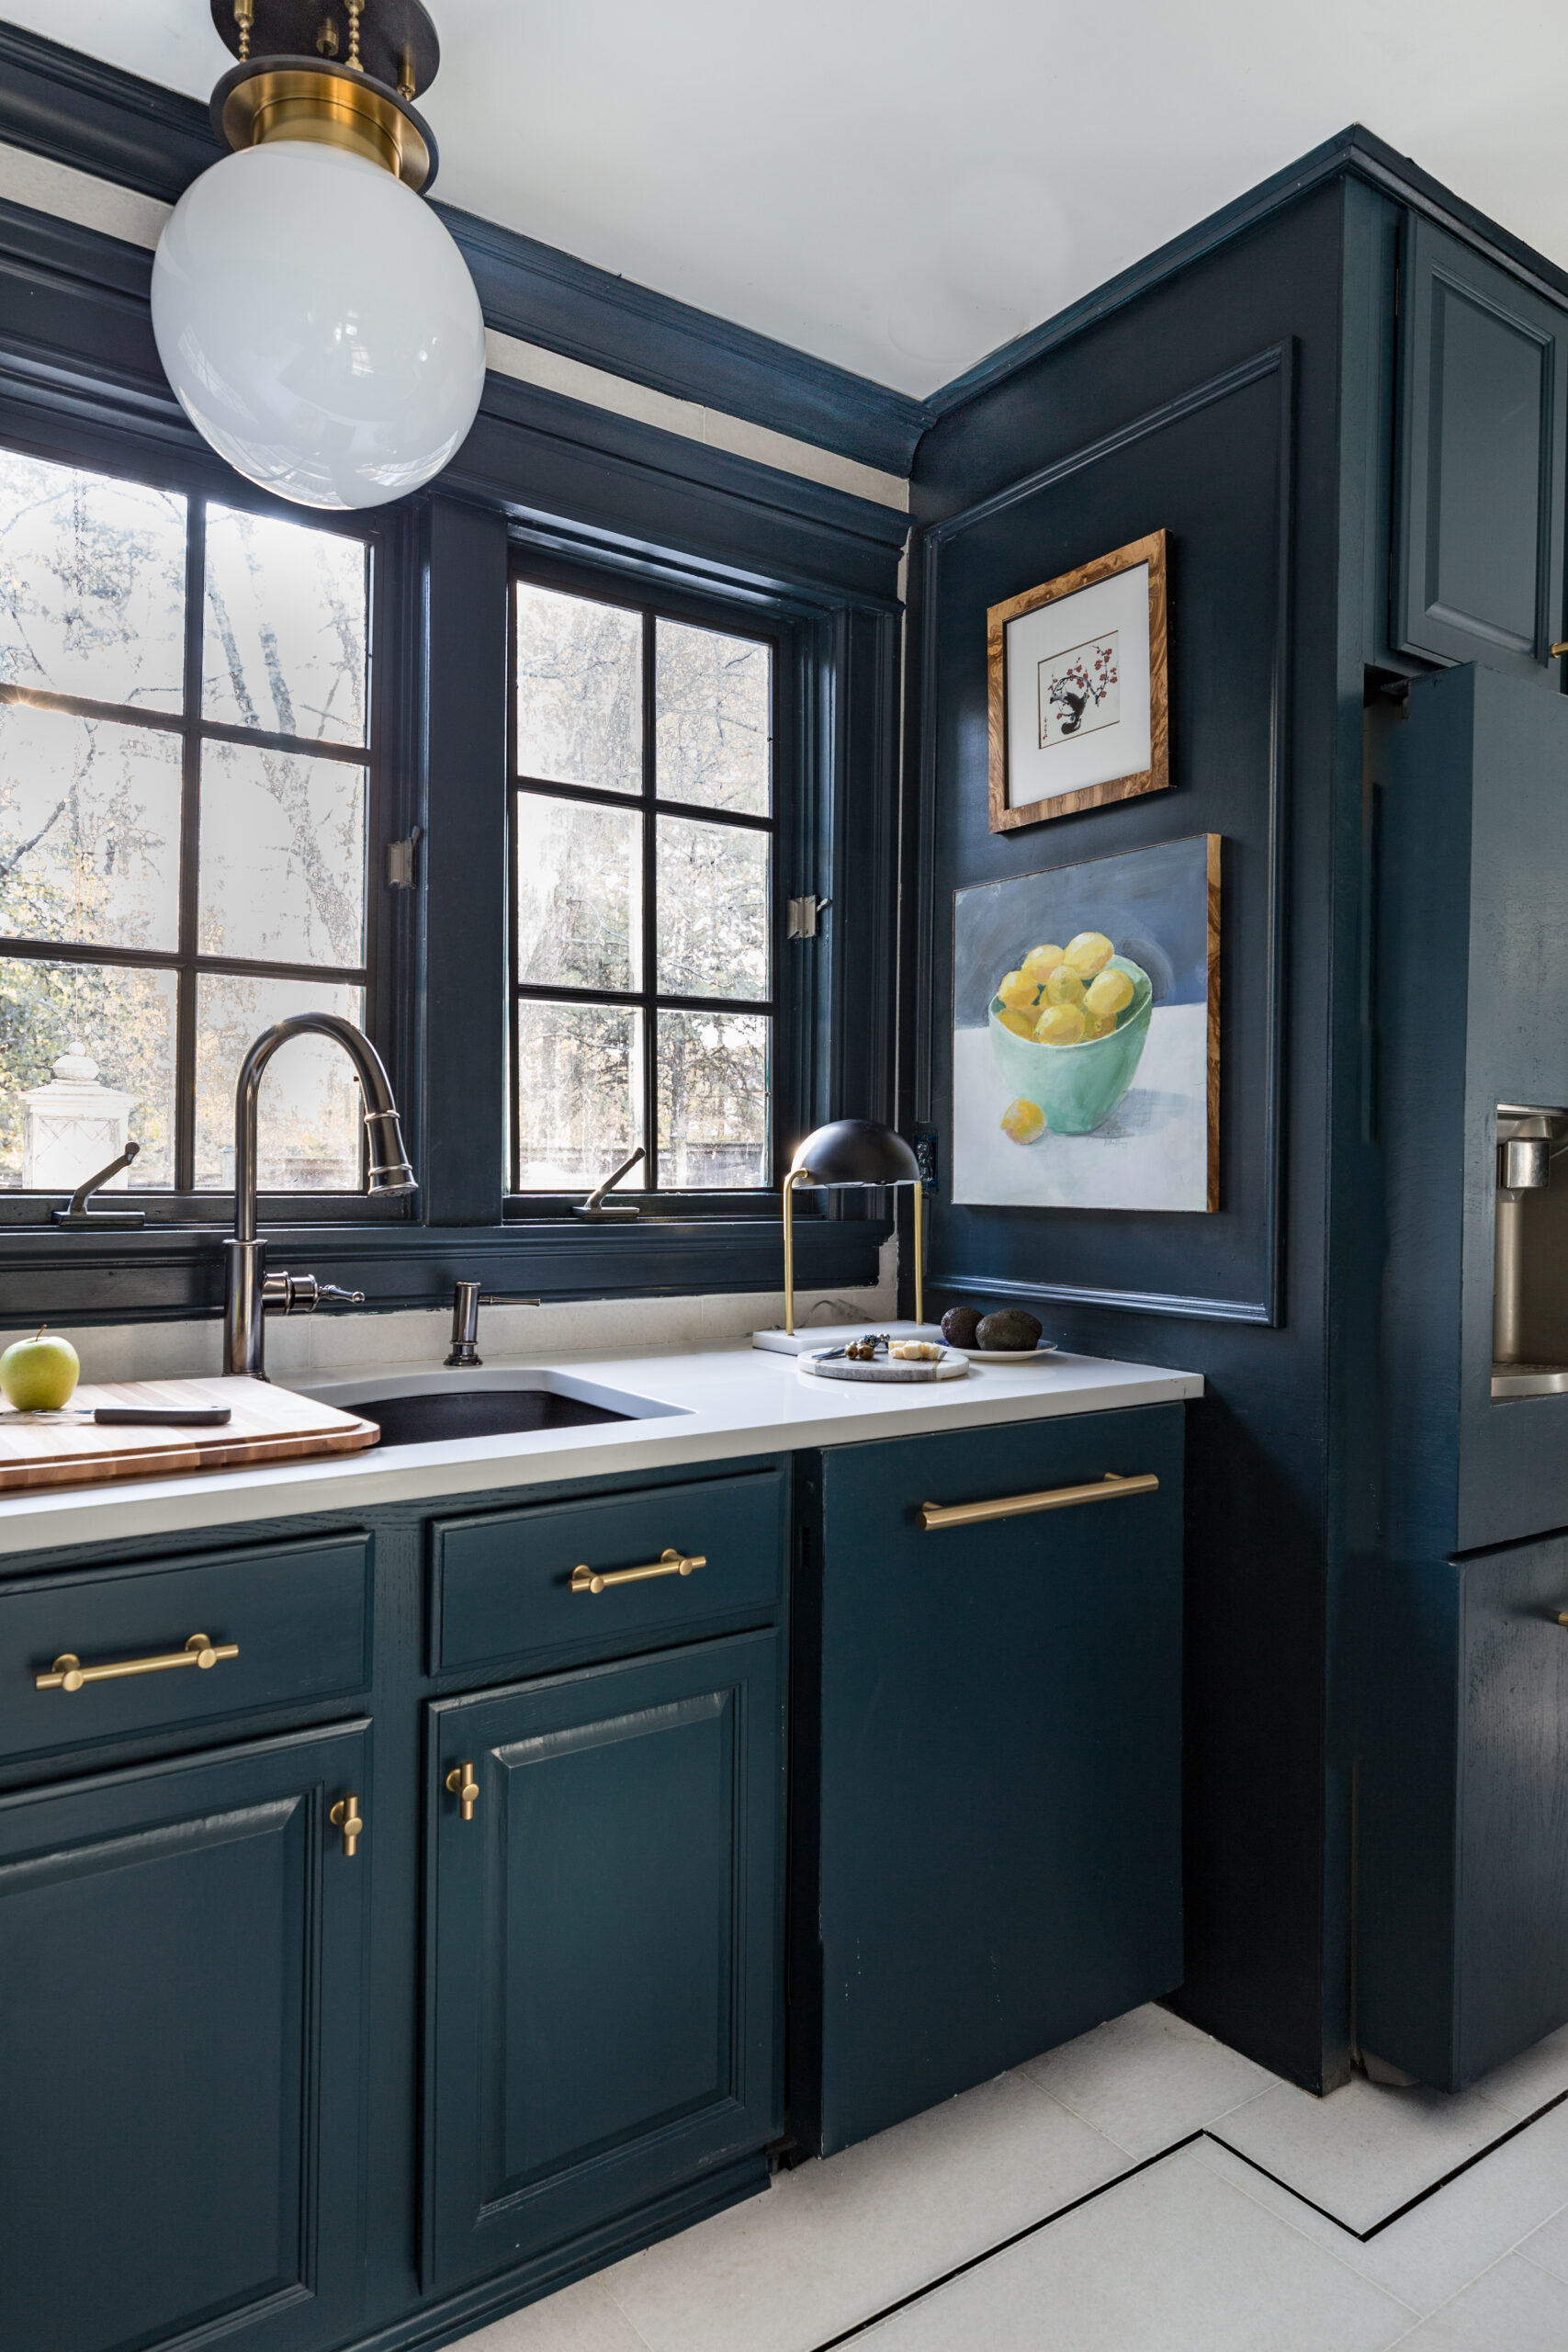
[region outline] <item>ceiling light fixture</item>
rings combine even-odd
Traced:
[[[440,61],[437,36],[422,0],[210,0],[215,27],[240,62],[219,81],[210,102],[214,126],[235,152],[205,172],[183,195],[160,237],[152,277],[152,322],[161,359],[182,407],[207,441],[250,481],[304,506],[372,508],[417,489],[446,466],[469,430],[483,386],[485,331],[478,297],[462,256],[436,214],[420,199],[436,174],[436,142],[412,102],[433,81]]]

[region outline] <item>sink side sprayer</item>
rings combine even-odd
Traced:
[[[364,1296],[305,1275],[265,1272],[266,1243],[256,1237],[256,1163],[257,1106],[261,1080],[270,1058],[289,1038],[317,1033],[339,1043],[355,1069],[364,1098],[368,1156],[365,1189],[369,1194],[407,1194],[418,1189],[407,1159],[398,1113],[386,1070],[373,1046],[353,1023],[337,1015],[310,1012],[285,1018],[262,1033],[250,1046],[238,1076],[235,1109],[235,1238],[225,1243],[224,1372],[265,1379],[265,1311],[310,1312],[324,1299],[360,1304]]]

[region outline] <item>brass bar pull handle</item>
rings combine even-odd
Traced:
[[[234,1659],[240,1655],[237,1644],[213,1644],[203,1632],[191,1635],[182,1650],[83,1668],[76,1654],[65,1653],[57,1657],[51,1671],[35,1676],[35,1686],[39,1691],[56,1689],[73,1694],[86,1684],[191,1667],[206,1671],[220,1661]]]
[[[948,1505],[928,1502],[919,1508],[919,1523],[926,1531],[966,1525],[1156,1491],[1160,1482],[1154,1473],[1128,1476],[1108,1472],[1102,1480],[964,1504]]]
[[[358,1840],[365,1828],[365,1822],[359,1811],[359,1801],[356,1794],[351,1793],[332,1807],[329,1816],[331,1823],[341,1830],[343,1851],[345,1858],[353,1858],[356,1851]]]
[[[474,1778],[472,1760],[463,1760],[447,1772],[445,1783],[446,1790],[458,1799],[461,1819],[467,1823],[473,1819],[480,1790]]]
[[[570,1588],[572,1592],[598,1594],[610,1588],[632,1582],[670,1576],[686,1577],[707,1565],[706,1555],[685,1555],[672,1548],[666,1548],[658,1561],[616,1571],[597,1572],[581,1563],[573,1569]]]

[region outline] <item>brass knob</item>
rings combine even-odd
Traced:
[[[446,1788],[459,1800],[461,1819],[465,1822],[472,1821],[479,1793],[479,1786],[473,1777],[472,1760],[465,1760],[454,1767],[446,1777]]]
[[[351,1793],[332,1807],[329,1817],[333,1825],[341,1830],[344,1856],[351,1859],[355,1853],[358,1840],[365,1828],[365,1823],[359,1812],[357,1794]]]

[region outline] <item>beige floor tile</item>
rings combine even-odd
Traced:
[[[1212,2141],[1200,2143],[1199,2154],[1220,2177],[1424,2314],[1436,2311],[1522,2241],[1532,2243],[1528,2233],[1568,2203],[1568,2111],[1554,2109],[1364,2244]],[[1568,2267],[1568,2235],[1562,2236],[1561,2259]]]
[[[648,2352],[643,2340],[596,2278],[570,2286],[460,2340],[449,2352]]]
[[[1124,2169],[1124,2154],[1020,2074],[1004,2076],[829,2160],[778,2176],[770,2190],[601,2274],[604,2284],[654,2352],[806,2352]]]
[[[1472,2086],[1478,2094],[1518,2117],[1533,2113],[1547,2101],[1568,2091],[1568,2026],[1547,2037]]]
[[[1568,2282],[1568,2203],[1542,2225],[1522,2240],[1518,2250],[1528,2257]]]
[[[1230,2187],[1188,2150],[1130,2178],[867,2333],[864,2352],[1385,2352],[1416,2324],[1416,2313]]]
[[[1497,2139],[1511,2126],[1505,2112],[1472,2091],[1450,2096],[1421,2088],[1392,2089],[1358,2078],[1324,2099],[1280,2083],[1213,2126],[1216,2136],[1354,2229],[1364,2232]]]
[[[1568,2344],[1568,2283],[1517,2255],[1509,2256],[1415,2330],[1406,2339],[1404,2352],[1562,2352]]]
[[[1274,2086],[1277,2076],[1163,2008],[1149,2005],[1112,2020],[1026,2064],[1023,2070],[1071,2109],[1135,2157],[1152,2154]]]

